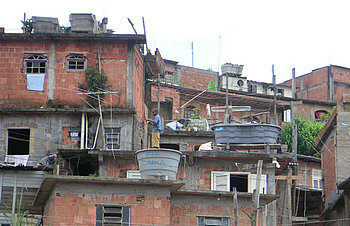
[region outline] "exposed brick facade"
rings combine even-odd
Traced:
[[[0,45],[0,104],[4,107],[18,107],[22,108],[41,107],[46,107],[50,98],[48,92],[53,92],[53,102],[58,103],[64,106],[77,107],[81,107],[86,105],[82,98],[88,97],[74,94],[81,92],[78,88],[80,84],[85,84],[85,71],[77,71],[67,70],[67,57],[73,54],[78,54],[86,58],[88,67],[98,67],[98,56],[99,49],[98,42],[92,42],[81,40],[73,40],[57,42],[52,41],[39,37],[34,41],[28,42],[31,38],[26,39],[19,37],[16,42],[1,40]],[[127,84],[126,78],[128,65],[127,58],[127,44],[124,42],[110,42],[102,43],[100,47],[101,70],[106,73],[111,90],[119,94],[113,94],[111,99],[111,94],[105,95],[106,106],[110,106],[110,100],[114,107],[126,108]],[[24,59],[33,55],[39,55],[48,60],[45,75],[44,91],[32,91],[27,89],[27,77],[24,71]],[[134,107],[140,119],[143,119],[144,82],[143,57],[138,49],[134,44],[133,68],[134,76]],[[50,74],[50,65],[54,65],[54,74]],[[53,85],[48,84],[49,79],[53,79]]]
[[[303,99],[338,102],[342,97],[344,93],[350,93],[350,79],[349,81],[350,73],[350,69],[333,65],[313,70],[312,72],[298,77],[296,79],[297,93],[297,97]],[[292,86],[292,79],[281,83],[283,85]]]

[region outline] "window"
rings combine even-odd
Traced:
[[[7,154],[10,155],[29,155],[30,134],[30,129],[8,129],[8,150]]]
[[[276,95],[283,96],[284,96],[284,89],[277,89],[277,91]]]
[[[87,66],[87,61],[85,57],[77,55],[72,55],[67,57],[67,70],[78,71],[85,71]]]
[[[26,74],[44,74],[46,73],[46,69],[47,59],[42,56],[38,55],[34,55],[29,57],[24,60],[24,70]]]
[[[323,185],[322,182],[322,174],[321,169],[312,169],[312,187],[316,189],[322,189]]]
[[[129,226],[130,224],[130,208],[128,207],[114,206],[96,206],[96,226],[116,226],[120,225],[121,226]]]
[[[109,150],[120,149],[120,128],[105,128],[105,141],[106,149]]]
[[[228,217],[213,217],[199,216],[198,219],[198,226],[229,226],[230,224],[230,218]]]
[[[282,118],[283,122],[291,122],[291,111],[289,108],[287,111],[286,109],[283,113],[283,120]]]
[[[69,140],[74,141],[79,141],[80,139],[80,132],[81,134],[80,128],[69,128]]]
[[[236,187],[237,192],[246,192],[253,193],[253,191],[256,187],[257,174],[252,174],[244,172],[234,172],[216,171],[212,171],[211,174],[211,188],[212,190],[221,191],[233,191],[233,187]],[[262,194],[266,194],[267,182],[265,173],[261,175],[260,189],[260,193]]]

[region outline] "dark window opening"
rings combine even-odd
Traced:
[[[277,89],[277,95],[285,96],[284,95],[284,89]]]
[[[160,148],[171,149],[175,150],[179,150],[179,144],[164,143],[161,143],[160,146]]]
[[[233,187],[236,187],[236,190],[239,192],[248,192],[248,175],[240,174],[230,174],[230,191],[233,191]]]
[[[91,155],[74,155],[72,156],[66,156],[62,157],[66,160],[69,175],[74,175],[87,176],[91,175],[98,176],[98,169],[99,167],[97,158]]]
[[[30,129],[8,129],[8,155],[29,155],[30,134]]]

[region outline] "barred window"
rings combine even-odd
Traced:
[[[67,57],[67,70],[76,71],[85,71],[87,66],[87,61],[85,57],[77,55],[72,55]]]
[[[116,127],[112,128],[105,128],[105,143],[106,147],[104,147],[108,150],[120,149],[120,134],[121,128],[117,128]]]
[[[26,74],[46,74],[47,60],[45,57],[38,55],[32,55],[24,60],[24,70]]]
[[[118,225],[123,226],[129,226],[130,224],[130,208],[128,207],[114,206],[96,206],[96,225],[99,226],[114,226]]]

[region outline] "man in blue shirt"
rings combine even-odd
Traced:
[[[147,120],[148,123],[152,124],[152,137],[151,144],[152,148],[160,148],[159,142],[160,140],[161,124],[161,120],[160,116],[158,112],[158,110],[153,110],[152,113],[155,117],[155,119],[154,120],[150,119]]]

